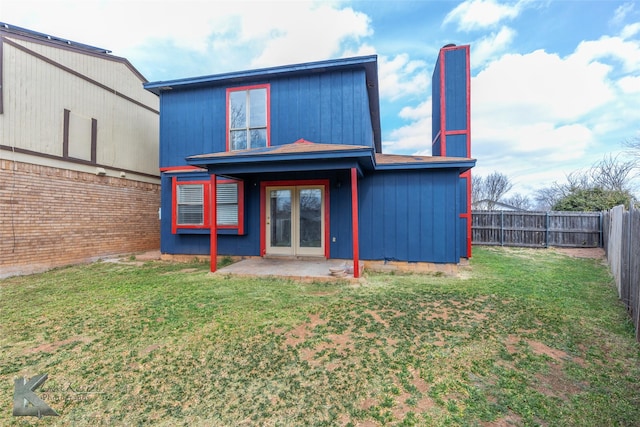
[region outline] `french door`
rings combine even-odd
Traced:
[[[325,221],[324,214],[324,185],[308,185],[303,186],[276,186],[266,187],[266,255],[301,256],[324,256],[324,250]]]

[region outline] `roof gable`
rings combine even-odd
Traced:
[[[147,79],[126,59],[118,56],[112,55],[110,50],[85,44],[46,34],[1,22],[0,23],[0,36],[15,40],[20,40],[24,45],[24,42],[34,43],[38,45],[46,46],[64,50],[123,64],[132,73],[143,83],[147,83]]]
[[[151,82],[144,84],[145,89],[159,95],[168,91],[177,91],[203,88],[227,86],[239,86],[265,82],[292,77],[353,70],[364,70],[366,88],[371,125],[373,133],[373,142],[377,152],[382,152],[378,81],[377,60],[377,55],[369,55],[370,56],[353,57],[281,66],[195,77],[164,81]]]

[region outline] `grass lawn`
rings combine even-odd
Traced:
[[[154,425],[179,426],[295,425],[554,426],[631,426],[640,424],[640,352],[630,323],[601,260],[572,258],[550,250],[475,248],[470,268],[459,278],[424,275],[367,274],[365,285],[315,283],[210,276],[207,264],[147,263],[95,263],[0,281],[0,425]],[[14,379],[48,373],[49,379],[36,393],[61,415],[42,419],[12,416]]]

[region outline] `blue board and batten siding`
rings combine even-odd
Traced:
[[[457,218],[458,184],[458,175],[456,171],[434,170],[427,174],[422,171],[388,171],[376,173],[362,180],[359,190],[360,208],[359,223],[360,251],[362,259],[419,262],[454,263],[459,262],[458,222]]]
[[[458,177],[455,171],[433,171],[428,174],[418,171],[387,171],[365,176],[359,180],[359,227],[360,257],[364,260],[375,260],[448,263],[455,263],[459,260],[460,242],[454,237],[458,235],[458,222],[456,218],[458,194]],[[330,228],[330,258],[347,259],[352,257],[351,191],[348,173],[343,170],[328,174],[308,173],[297,175],[299,179],[329,178]],[[241,236],[218,231],[218,250],[220,255],[260,256],[259,237],[260,229],[259,218],[260,206],[259,181],[248,179],[245,184],[245,234]],[[172,234],[170,221],[163,221],[161,228],[161,252],[207,256],[209,252],[209,230],[181,230],[176,234]],[[162,190],[163,212],[171,212],[171,177],[163,177]],[[208,173],[192,173],[187,180],[208,180]],[[289,179],[291,175],[283,174],[268,175],[267,180]]]
[[[300,139],[321,143],[369,146],[373,144],[373,134],[364,71],[352,70],[331,73],[275,79],[268,81],[261,80],[234,86],[240,86],[269,83],[271,100],[270,145],[274,146],[292,143]],[[166,91],[161,94],[160,168],[185,165],[187,157],[200,154],[226,151],[226,89],[235,85]]]
[[[468,132],[470,108],[469,102],[468,59],[468,46],[445,48],[441,53],[432,77],[432,129],[433,141],[432,152],[433,156],[468,157],[467,134],[448,134],[452,132]]]
[[[329,190],[328,241],[330,258],[348,259],[353,257],[351,167],[358,172],[359,259],[415,262],[456,263],[465,253],[465,219],[460,216],[469,200],[466,190],[467,178],[460,175],[475,163],[466,153],[458,153],[458,147],[467,147],[468,134],[446,135],[446,147],[441,147],[439,138],[433,139],[433,156],[460,156],[467,159],[443,159],[441,164],[406,156],[406,163],[397,160],[375,163],[381,150],[376,60],[372,57],[363,57],[224,75],[147,84],[147,88],[160,94],[160,165],[162,172],[162,191],[161,252],[169,254],[208,255],[211,247],[209,229],[179,229],[173,234],[172,226],[173,178],[182,181],[208,181],[211,173],[241,180],[244,184],[244,232],[239,236],[237,230],[217,229],[217,255],[261,256],[261,194],[261,182],[294,182],[298,180],[328,180]],[[356,146],[348,156],[328,152],[324,148],[311,156],[307,153],[288,163],[277,155],[237,165],[243,156],[204,156],[210,163],[195,163],[187,157],[226,151],[227,88],[270,84],[270,147],[276,147],[304,140],[319,144]],[[433,136],[442,130],[468,131],[468,81],[460,81],[468,64],[464,49],[443,50],[433,77]],[[191,164],[209,168],[209,171],[186,171],[179,168]],[[447,97],[443,101],[445,124],[441,123],[440,101],[434,101],[442,95]],[[432,142],[428,134],[424,136],[425,149]],[[446,68],[444,81],[440,82],[442,65]]]
[[[450,46],[443,48],[440,52],[432,78],[433,95],[432,102],[432,152],[434,156],[463,157],[467,158],[471,157],[470,148],[471,144],[470,121],[470,103],[469,46]],[[471,256],[470,195],[471,187],[470,172],[460,176],[459,183],[460,208],[459,215],[460,226],[459,231],[459,239],[461,246],[461,256],[467,257]]]

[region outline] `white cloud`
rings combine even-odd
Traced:
[[[614,95],[607,78],[611,67],[597,62],[585,63],[575,58],[564,59],[541,50],[526,54],[508,54],[491,63],[472,80],[472,100],[475,112],[480,115],[491,115],[495,120],[510,123],[527,123],[531,121],[545,121],[550,120],[565,121],[576,120],[610,101]]]
[[[395,100],[407,95],[414,94],[421,94],[425,93],[430,84],[430,75],[427,69],[427,64],[423,61],[411,60],[408,54],[403,53],[391,58],[384,56],[379,56],[379,77],[380,97],[391,100]]]
[[[640,22],[635,23],[624,26],[621,32],[620,35],[623,39],[628,39],[634,36],[640,32]]]
[[[170,0],[149,1],[141,0],[82,1],[18,0],[2,0],[2,21],[80,42],[100,46],[111,50],[117,55],[167,63],[168,50],[175,49],[176,55],[200,55],[207,67],[216,67],[215,72],[235,70],[239,67],[258,67],[323,59],[338,56],[348,41],[358,45],[360,38],[372,35],[369,17],[348,7],[339,6],[334,2],[320,2],[309,0],[300,0],[292,2],[252,1],[221,1],[191,0],[178,2]]]
[[[274,13],[266,21],[264,13],[248,15],[244,26],[252,30],[254,25],[262,23],[263,30],[259,32],[253,31],[243,39],[241,43],[252,43],[264,38],[268,38],[261,55],[254,60],[252,66],[266,66],[285,63],[303,62],[334,57],[341,52],[343,42],[350,40],[358,42],[360,38],[368,36],[372,34],[368,16],[349,8],[338,9],[330,6],[322,5],[316,7],[308,4],[291,2],[286,4],[289,10],[285,13],[281,10]]]
[[[616,8],[613,18],[609,21],[614,25],[618,25],[624,21],[628,14],[632,12],[634,8],[634,4],[632,2],[628,2],[623,4]]]
[[[409,125],[403,126],[394,130],[390,133],[389,140],[383,141],[384,151],[390,153],[408,153],[424,155],[431,155],[431,138],[432,130],[431,126],[432,108],[432,99],[430,95],[429,98],[415,107],[406,107],[401,110],[400,117],[410,121]]]
[[[623,92],[627,94],[640,93],[640,75],[638,76],[626,76],[622,78],[618,81],[618,85]]]
[[[511,44],[516,34],[515,30],[505,26],[503,26],[497,33],[493,32],[486,36],[472,43],[472,66],[476,67],[491,59],[497,54],[504,52],[507,47]]]
[[[593,63],[599,59],[614,59],[623,64],[623,69],[627,72],[640,69],[640,41],[634,40],[625,40],[619,37],[604,36],[597,40],[581,42],[571,57],[576,60],[584,64]]]
[[[456,7],[444,17],[443,25],[454,21],[458,26],[458,30],[468,31],[492,27],[495,26],[505,19],[512,19],[518,16],[525,2],[521,1],[511,5],[498,3],[494,0],[467,0]]]
[[[558,125],[552,122],[533,122],[521,124],[497,123],[487,116],[475,119],[473,130],[475,153],[483,153],[483,159],[502,159],[505,155],[517,157],[535,158],[537,162],[563,162],[581,158],[593,144],[595,139],[592,131],[582,124]]]

